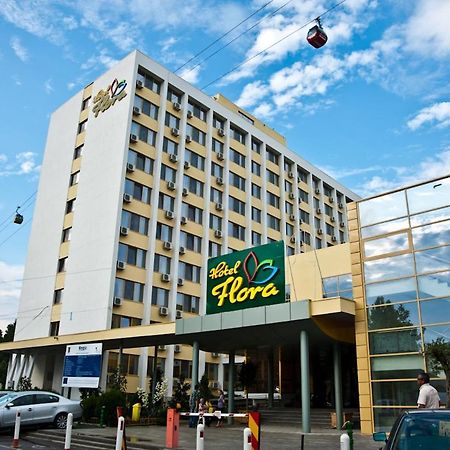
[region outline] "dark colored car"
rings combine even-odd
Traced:
[[[380,442],[385,441],[386,443],[382,450],[439,450],[450,449],[450,410],[438,409],[431,410],[425,409],[418,409],[405,412],[397,419],[392,428],[388,439],[385,432],[373,433],[374,440]]]

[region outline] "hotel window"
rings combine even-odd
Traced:
[[[166,112],[165,121],[165,125],[170,128],[174,128],[179,129],[180,127],[180,119],[177,117],[173,115],[168,112]]]
[[[175,142],[165,137],[164,136],[163,145],[163,149],[162,147],[163,152],[170,154],[178,154],[178,143]]]
[[[343,213],[339,211],[338,214],[338,221],[341,222],[339,223],[344,222],[344,220]]]
[[[267,226],[272,229],[278,231],[280,231],[280,219],[273,216],[269,214],[267,214]]]
[[[187,175],[183,175],[183,187],[187,189],[190,192],[200,197],[203,197],[204,188],[204,184],[200,181]]]
[[[73,199],[68,201],[67,200],[65,213],[68,214],[74,211],[74,205],[75,199]]]
[[[211,188],[210,193],[210,201],[216,203],[223,203],[222,201],[223,197],[223,193],[221,191],[214,188]]]
[[[64,289],[59,289],[54,291],[53,302],[53,304],[60,304],[62,301]]]
[[[119,242],[118,255],[118,260],[126,262],[128,264],[141,268],[145,268],[146,256],[147,253],[146,250],[120,243]]]
[[[309,213],[306,212],[300,209],[300,219],[301,219],[303,223],[309,224],[310,222],[310,217]]]
[[[90,105],[91,97],[89,97],[85,99],[82,102],[81,111],[82,111],[86,110],[89,106]]]
[[[71,174],[70,179],[70,186],[72,186],[78,184],[79,181],[80,171],[74,172],[76,173]]]
[[[156,228],[156,239],[163,241],[167,241],[171,242],[172,240],[172,234],[173,230],[170,226],[158,222]]]
[[[293,192],[293,184],[290,182],[286,180],[285,181],[285,192],[289,193]]]
[[[254,161],[252,161],[251,166],[251,170],[254,175],[261,176],[261,165]]]
[[[228,235],[237,239],[244,241],[245,239],[245,227],[229,221],[228,226]]]
[[[295,249],[289,246],[286,246],[286,254],[287,256],[291,256],[295,254]]]
[[[344,298],[353,299],[352,288],[352,278],[351,274],[347,274],[343,275],[335,276],[331,277],[323,278],[323,298],[337,297],[339,296]]]
[[[200,298],[196,296],[190,295],[189,294],[177,293],[177,307],[178,305],[182,306],[182,310],[185,311],[193,313],[199,313],[199,304]],[[189,377],[190,373],[186,372],[185,374]],[[190,364],[190,360],[185,362]],[[175,372],[174,375],[175,377]]]
[[[63,258],[60,258],[58,261],[57,271],[58,273],[63,272],[65,272],[67,267],[67,257]]]
[[[197,253],[201,253],[202,249],[202,238],[193,234],[182,231],[180,233],[180,245],[186,248],[187,249]]]
[[[50,322],[50,328],[49,335],[52,336],[58,336],[59,334],[60,321],[53,321],[55,322]]]
[[[315,228],[318,229],[321,227],[321,223],[319,218],[315,217],[314,216],[314,220]]]
[[[320,180],[313,176],[313,186],[315,190],[320,190]]]
[[[136,95],[134,101],[134,106],[139,108],[142,114],[143,114],[152,118],[156,120],[158,119],[158,112],[159,108],[155,105],[147,100]]]
[[[79,122],[78,129],[78,134],[80,134],[85,131],[87,123],[87,118],[86,120],[80,123]]]
[[[323,187],[324,196],[329,197],[333,196],[332,195],[332,188],[327,185],[324,182]]]
[[[156,80],[157,79],[150,74],[146,72],[141,68],[139,68],[137,79],[143,82],[144,86],[149,89],[158,94],[160,93],[160,81]]]
[[[328,205],[326,204],[324,205],[325,209],[325,214],[331,217],[333,216],[333,211],[331,207]]]
[[[272,171],[268,169],[267,170],[267,181],[277,186],[279,185],[279,176]]]
[[[121,328],[127,328],[133,326],[140,326],[142,322],[142,320],[137,318],[112,314],[111,327],[112,329]]]
[[[259,154],[261,153],[261,143],[253,139],[252,140],[252,151],[253,151]]]
[[[302,239],[305,244],[310,245],[311,245],[311,237],[310,233],[303,231],[302,232]]]
[[[294,209],[293,205],[289,202],[286,201],[285,204],[285,212],[288,214],[292,214],[294,213]]]
[[[215,177],[219,177],[223,178],[223,167],[213,162],[211,164],[211,176]]]
[[[301,189],[298,189],[298,194],[300,199],[305,202],[308,203],[309,199],[308,193],[305,191]]]
[[[77,159],[82,156],[84,147],[84,144],[81,145],[76,147],[74,151],[74,155],[73,159]]]
[[[229,209],[237,213],[245,216],[245,203],[230,195],[229,200]]]
[[[213,117],[213,127],[216,129],[224,129],[225,125],[225,120],[222,119],[215,115]]]
[[[167,100],[173,103],[181,103],[182,94],[179,93],[174,90],[173,88],[169,87],[167,93]]]
[[[154,287],[153,286],[152,293],[152,305],[162,306],[167,307],[168,305],[170,291],[162,288]]]
[[[168,257],[163,255],[155,254],[154,259],[154,269],[153,267],[154,272],[161,273],[165,273],[169,274],[171,271],[171,259]]]
[[[294,234],[294,229],[293,225],[292,225],[288,223],[286,223],[286,235],[289,236],[293,236]]]
[[[278,154],[272,149],[268,147],[266,147],[267,151],[267,159],[277,165],[278,165],[279,161],[279,154]]]
[[[190,136],[192,140],[204,146],[206,142],[206,134],[202,131],[194,127],[187,123],[186,128],[186,135]]]
[[[135,168],[144,172],[148,174],[153,174],[154,160],[135,151],[129,148],[128,153],[128,157],[127,162],[133,164]]]
[[[164,377],[165,371],[165,358],[162,358],[158,357],[157,360],[157,369],[160,374],[161,377]],[[151,378],[153,377],[154,359],[153,357],[148,357],[147,375],[150,379]],[[110,355],[112,354],[111,352]]]
[[[245,191],[245,179],[236,174],[235,173],[230,171],[229,174],[229,181],[231,185],[243,191]]]
[[[114,296],[137,302],[142,302],[143,298],[144,284],[139,283],[128,280],[126,280],[119,278],[115,278],[115,287]]]
[[[203,211],[199,208],[184,202],[182,204],[182,215],[191,221],[201,225],[203,221],[202,219],[203,215]]]
[[[240,166],[245,168],[245,156],[240,153],[232,148],[230,148],[230,160]]]
[[[253,206],[251,211],[252,215],[252,220],[256,222],[261,223],[261,212],[258,208],[254,207]]]
[[[207,111],[206,108],[200,106],[189,101],[188,103],[187,110],[191,112],[193,116],[194,116],[203,121],[207,121],[206,120]]]
[[[257,245],[261,245],[262,239],[261,234],[257,232],[253,231],[252,232],[251,238],[252,240],[252,245],[256,246]]]
[[[308,176],[307,172],[306,172],[301,169],[299,167],[297,171],[299,180],[300,180],[305,183],[307,183]]]
[[[316,243],[315,248],[317,249],[321,249],[322,247],[322,240],[320,238],[316,238],[315,243]]]
[[[252,183],[251,187],[252,191],[252,196],[254,196],[256,198],[261,199],[261,187],[253,183]]]
[[[339,238],[341,243],[344,243],[345,241],[345,236],[343,231],[339,231]]]
[[[139,140],[144,142],[150,145],[155,146],[156,136],[156,132],[144,126],[133,121],[132,123],[131,130],[131,134],[133,134],[137,136]]]
[[[170,181],[175,182],[176,180],[176,170],[164,164],[161,164],[161,168],[160,179],[166,181]]]
[[[213,138],[212,141],[212,151],[218,153],[224,153],[224,144],[221,142]]]
[[[213,214],[210,214],[209,227],[211,229],[217,230],[221,230],[222,228],[222,218]]]
[[[202,171],[204,171],[205,165],[205,157],[201,156],[195,152],[186,148],[185,151],[185,160],[189,162],[192,166]]]
[[[140,215],[124,210],[123,209],[122,214],[121,226],[128,228],[133,231],[144,235],[148,235],[148,229],[149,219]]]
[[[181,261],[179,263],[179,276],[184,279],[188,281],[190,281],[194,283],[200,283],[201,279],[201,267],[188,263]]]
[[[294,164],[290,161],[286,160],[284,160],[284,168],[285,172],[289,172],[292,171],[292,164]]]
[[[314,209],[316,209],[316,210],[320,208],[320,200],[318,198],[314,197],[313,199]]]
[[[276,208],[279,208],[279,197],[274,194],[270,192],[267,192],[267,203]]]
[[[71,228],[64,229],[62,233],[62,242],[67,242],[71,240],[71,232],[72,228],[70,227]]]
[[[148,187],[129,179],[125,179],[125,185],[124,192],[128,194],[132,195],[133,199],[135,199],[144,203],[150,204],[151,188]]]
[[[210,240],[208,250],[208,255],[210,258],[213,257],[220,256],[221,254],[221,245]]]
[[[236,128],[235,126],[231,125],[230,128],[230,137],[235,140],[245,145],[245,133],[242,131]]]
[[[254,120],[247,115],[241,111],[238,110],[238,113],[240,117],[241,117],[248,122],[252,124],[254,124]]]

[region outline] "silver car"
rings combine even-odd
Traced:
[[[62,429],[66,428],[68,413],[72,413],[74,420],[79,420],[82,415],[82,409],[80,405],[80,401],[73,401],[54,393],[41,391],[24,391],[22,392],[9,392],[5,395],[0,397],[0,428],[9,428],[14,426],[17,411],[21,411],[21,425],[32,425],[48,423],[52,423],[58,428]]]

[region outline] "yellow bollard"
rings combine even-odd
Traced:
[[[138,422],[140,421],[141,405],[140,403],[137,403],[132,406],[132,422]]]

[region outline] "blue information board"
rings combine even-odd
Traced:
[[[62,380],[62,387],[94,388],[98,387],[101,374],[102,358],[102,344],[92,344],[70,345],[67,346],[64,360],[64,364]]]

